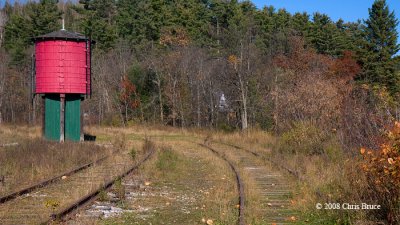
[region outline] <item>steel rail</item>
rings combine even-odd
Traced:
[[[54,221],[59,221],[76,211],[85,206],[90,202],[97,198],[97,197],[101,191],[109,189],[115,182],[123,178],[139,168],[140,166],[153,156],[156,151],[154,148],[150,153],[147,154],[144,158],[128,169],[121,174],[115,177],[107,182],[99,188],[93,191],[87,195],[81,198],[77,201],[73,203],[59,211],[50,215],[50,219],[40,224],[50,224]]]
[[[0,197],[0,204],[5,203],[16,198],[20,196],[31,192],[37,189],[48,185],[56,181],[61,179],[65,176],[69,176],[77,173],[85,169],[92,167],[92,166],[101,162],[111,156],[112,155],[108,155],[101,158],[93,162],[88,163],[66,172],[62,173],[51,178],[40,181],[28,187],[20,189],[20,190],[7,194],[4,196]],[[111,153],[114,154],[115,152]]]
[[[235,174],[238,191],[239,197],[239,203],[238,214],[239,212],[238,223],[240,225],[245,225],[245,197],[244,184],[242,179],[241,179],[239,171],[232,162],[227,159],[223,154],[207,145],[198,143],[201,146],[208,149],[222,159],[227,162],[231,169]]]

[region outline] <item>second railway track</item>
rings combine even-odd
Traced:
[[[239,193],[241,200],[239,216],[239,224],[246,224],[254,221],[255,219],[262,224],[287,224],[296,220],[296,213],[291,208],[290,196],[292,195],[292,190],[291,186],[285,177],[281,173],[264,163],[265,157],[257,153],[239,146],[218,142],[214,142],[213,144],[206,146],[214,151],[230,164],[239,178],[237,183],[241,189]]]
[[[30,193],[14,196],[4,203],[0,205],[0,224],[5,225],[11,225],[16,224],[21,225],[50,223],[53,220],[61,218],[72,212],[94,198],[100,191],[109,187],[118,179],[120,179],[139,167],[143,163],[154,154],[155,148],[146,153],[140,161],[134,163],[129,155],[125,152],[115,154],[111,157],[106,158],[95,164],[69,176],[64,179],[59,179],[49,182],[45,185],[40,185],[32,189]]]

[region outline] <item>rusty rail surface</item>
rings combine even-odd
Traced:
[[[40,181],[35,184],[17,191],[11,193],[4,196],[0,197],[0,204],[7,202],[16,198],[19,196],[29,193],[37,189],[48,185],[58,180],[62,179],[63,176],[69,176],[77,173],[83,170],[91,167],[96,164],[101,162],[111,156],[109,155],[101,158],[93,162],[88,163],[80,166],[67,172],[57,175],[51,178]]]
[[[227,162],[230,167],[235,174],[237,185],[239,196],[239,210],[238,208],[239,213],[238,224],[241,225],[245,225],[245,197],[244,184],[240,176],[239,171],[234,165],[233,163],[226,158],[223,154],[207,145],[198,143],[201,146],[208,149],[222,159]]]
[[[107,182],[99,188],[95,190],[87,195],[81,198],[77,201],[68,206],[54,214],[50,215],[50,219],[40,224],[50,224],[54,221],[59,221],[76,211],[85,206],[90,202],[97,198],[98,195],[101,191],[109,189],[115,182],[123,178],[139,168],[140,166],[153,156],[156,151],[155,149],[152,149],[145,157],[130,168],[121,174],[117,176],[111,180]]]

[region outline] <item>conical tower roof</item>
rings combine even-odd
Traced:
[[[35,41],[40,40],[67,40],[84,41],[89,40],[88,38],[81,34],[76,32],[72,32],[65,30],[59,30],[47,34],[38,36],[34,38]]]

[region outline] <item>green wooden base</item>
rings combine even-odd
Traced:
[[[65,95],[65,104],[63,108],[61,105],[61,99],[59,94],[48,94],[44,96],[45,100],[45,108],[44,131],[44,135],[47,140],[58,141],[66,140],[73,141],[80,141],[81,137],[81,115],[80,111],[81,97],[79,94],[73,95]],[[64,126],[62,126],[60,118],[60,112],[64,107]],[[65,128],[62,135],[61,127]],[[62,137],[63,133],[66,137]]]
[[[81,135],[81,118],[80,109],[81,99],[80,95],[66,95],[65,104],[65,139],[67,140],[76,141],[80,141]]]
[[[44,131],[44,135],[47,140],[59,141],[60,139],[60,95],[52,94],[48,94],[50,95],[45,95],[45,110]]]

